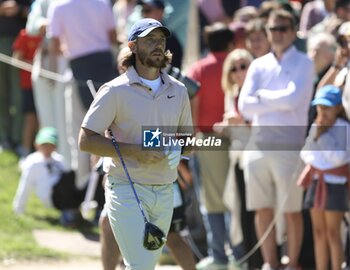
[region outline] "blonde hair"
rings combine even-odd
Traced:
[[[253,57],[251,53],[245,49],[235,49],[228,54],[224,61],[223,65],[223,69],[221,81],[221,85],[224,92],[228,92],[233,91],[234,96],[237,96],[239,91],[238,86],[232,79],[230,75],[232,64],[242,59],[246,60],[249,64],[253,61]]]

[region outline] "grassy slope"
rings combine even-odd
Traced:
[[[39,247],[36,243],[32,235],[32,229],[49,229],[62,230],[58,222],[59,213],[53,209],[47,209],[33,196],[30,197],[25,215],[17,216],[12,212],[12,201],[17,187],[19,176],[19,172],[17,168],[17,157],[13,154],[9,152],[0,153],[0,260],[9,259],[28,259],[51,258],[64,258],[64,254]]]

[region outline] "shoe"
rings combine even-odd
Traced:
[[[241,264],[237,264],[237,261],[233,260],[230,260],[228,264],[228,270],[247,270],[249,269],[248,264],[249,263],[245,262]]]
[[[271,267],[271,265],[267,263],[264,263],[261,269],[262,270],[277,270],[281,269],[277,267],[278,268],[275,268]]]
[[[162,253],[158,261],[158,264],[161,265],[176,265],[176,263],[173,258],[170,254],[168,250],[163,249]]]
[[[288,265],[283,269],[286,270],[300,270],[301,268],[300,267],[296,267],[288,266]]]
[[[198,263],[196,265],[196,269],[199,270],[228,270],[228,266],[229,265],[216,262],[215,261],[212,257],[209,257],[205,258]]]

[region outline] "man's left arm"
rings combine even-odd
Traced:
[[[267,105],[272,108],[283,110],[289,110],[294,108],[303,104],[306,106],[310,101],[312,97],[313,89],[313,84],[315,76],[313,63],[310,61],[303,61],[302,68],[303,69],[297,70],[297,74],[292,75],[290,81],[285,89],[272,90],[264,89],[258,89],[257,94],[261,103]]]

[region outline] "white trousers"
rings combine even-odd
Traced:
[[[147,250],[143,247],[144,221],[129,182],[118,180],[109,175],[105,188],[105,192],[108,215],[113,232],[123,257],[127,270],[154,270],[157,262],[162,252],[162,248],[154,251]],[[149,221],[157,226],[166,234],[169,230],[173,212],[173,184],[159,185],[144,185],[133,183],[142,204],[145,213]]]
[[[65,83],[57,82],[39,76],[40,68],[47,69],[48,65],[48,56],[42,56],[39,52],[34,59],[34,66],[32,74],[33,88],[34,98],[40,125],[41,126],[51,126],[56,128],[58,132],[58,147],[57,151],[64,156],[67,163],[76,173],[76,186],[80,189],[87,183],[90,172],[90,155],[79,151],[78,144],[78,137],[82,121],[86,113],[81,103],[75,84],[71,81]],[[57,73],[63,74],[70,70],[68,60],[62,56],[57,58]]]
[[[47,65],[47,57],[39,55],[37,55],[34,60],[34,66],[32,76],[33,90],[33,94],[38,117],[40,127],[50,126],[56,128],[58,133],[58,147],[57,152],[64,156],[67,163],[70,164],[71,160],[70,147],[67,140],[66,123],[66,109],[65,92],[66,84],[44,78],[39,75],[39,71]],[[62,57],[58,57],[57,60],[59,73],[63,73],[67,68],[68,63],[66,59]]]
[[[71,167],[76,173],[76,185],[79,189],[84,187],[89,180],[90,170],[90,156],[88,153],[80,151],[78,145],[78,139],[82,121],[86,113],[79,96],[77,88],[75,84],[71,84],[69,88],[67,88],[65,93],[66,97],[66,111],[67,137],[70,146],[71,156]]]

